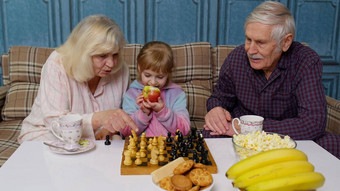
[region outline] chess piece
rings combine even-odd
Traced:
[[[151,151],[153,146],[152,147],[152,143],[153,139],[151,138],[149,138],[148,143],[147,150]]]
[[[154,148],[156,149],[152,149],[151,151],[151,155],[150,164],[157,165],[158,165],[158,156],[159,152],[158,149]]]
[[[106,140],[104,144],[106,145],[110,145],[111,143],[109,139],[110,139],[110,136],[108,135],[106,135]]]
[[[171,143],[172,141],[171,134],[172,133],[168,132],[166,141],[167,143]]]
[[[141,155],[139,151],[138,153],[137,151],[136,156],[135,164],[138,165],[142,164]]]
[[[193,127],[192,129],[191,127],[191,136],[194,140],[195,139],[197,138],[197,134],[196,131],[197,133],[197,128]]]
[[[165,158],[163,154],[164,154],[164,150],[165,149],[161,148],[159,150],[159,155],[158,160],[162,162],[162,160],[163,162]]]
[[[181,131],[179,131],[177,140],[178,142],[182,142],[184,140],[183,135]]]
[[[143,132],[141,136],[141,143],[143,140],[146,144],[146,140],[147,141],[145,132]]]
[[[128,150],[132,153],[130,153],[132,158],[135,158],[137,149],[135,144],[136,144],[134,140],[130,134],[129,138],[130,137],[129,141]]]
[[[164,147],[164,138],[161,134],[158,138],[158,147],[159,149],[162,148],[164,149],[165,145]]]
[[[138,141],[138,137],[135,131],[133,130],[131,130],[132,136],[135,142],[137,142]]]
[[[158,142],[158,141],[156,137],[154,137],[152,141],[152,146],[151,150],[155,149],[159,149],[157,148]]]
[[[146,142],[142,141],[140,144],[140,155],[143,159],[146,155],[146,151],[145,146],[146,148]]]
[[[131,156],[131,152],[128,150],[127,149],[124,153],[125,159],[123,163],[124,163],[124,165],[128,166],[132,164]]]

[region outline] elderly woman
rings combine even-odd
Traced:
[[[113,20],[101,15],[94,15],[86,18],[79,23],[72,32],[66,42],[52,53],[47,60],[42,69],[40,87],[31,112],[23,122],[22,128],[18,139],[19,143],[31,140],[54,140],[56,139],[50,130],[51,122],[61,116],[70,113],[76,113],[82,115],[83,119],[83,138],[95,139],[95,133],[101,131],[116,133],[127,126],[129,126],[138,131],[137,127],[129,116],[121,109],[122,97],[128,87],[129,77],[128,67],[121,61],[120,52],[125,44],[124,36],[120,28]],[[104,137],[99,135],[98,140]]]

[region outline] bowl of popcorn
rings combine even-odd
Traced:
[[[276,133],[261,131],[255,131],[248,134],[242,134],[234,135],[232,139],[233,146],[239,160],[240,160],[244,159],[261,152],[264,151],[281,148],[296,148],[297,144],[294,140],[287,135],[283,135]]]

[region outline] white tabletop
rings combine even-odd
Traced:
[[[148,191],[153,190],[151,175],[120,175],[120,168],[123,145],[124,141],[112,141],[110,146],[105,146],[103,141],[96,141],[96,148],[88,152],[74,155],[61,155],[53,153],[45,146],[40,142],[31,141],[33,142],[24,142],[10,158],[0,169],[0,190],[41,191],[74,191],[78,190],[82,191],[105,190],[129,190],[133,191],[140,190],[144,190]],[[324,191],[337,190],[339,185],[340,175],[340,161],[318,145],[311,141],[297,141],[298,144],[297,149],[304,151],[307,155],[310,161],[315,167],[315,171],[320,172],[325,176],[326,180],[325,185],[317,191]],[[212,190],[216,191],[225,190],[236,190],[231,186],[231,181],[225,177],[225,173],[236,161],[230,137],[221,139],[205,139],[218,167],[218,174],[213,174],[215,184]]]

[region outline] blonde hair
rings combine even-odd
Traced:
[[[255,8],[252,12],[246,19],[246,21],[244,25],[244,28],[246,28],[247,24],[257,22],[268,25],[274,25],[274,27],[271,33],[271,39],[274,39],[277,43],[280,47],[280,43],[284,36],[290,33],[292,34],[294,39],[295,33],[295,22],[293,17],[289,9],[282,4],[278,2],[272,1],[265,1]]]
[[[66,72],[68,76],[74,78],[76,81],[83,82],[89,81],[91,79],[95,76],[93,68],[92,56],[96,55],[105,54],[111,52],[118,47],[120,55],[122,49],[126,42],[123,34],[119,26],[111,19],[103,15],[93,15],[87,17],[80,22],[73,30],[65,43],[57,49],[57,52],[61,54],[61,59]],[[115,67],[112,72],[113,73],[120,69],[122,65],[122,56],[119,56],[118,64]]]
[[[137,63],[139,72],[137,78],[139,80],[141,80],[141,75],[139,74],[145,70],[151,70],[155,72],[164,74],[168,74],[167,85],[171,78],[171,74],[174,67],[173,57],[173,53],[171,47],[167,44],[163,42],[157,41],[153,41],[146,43],[140,51],[140,52],[137,57]]]

